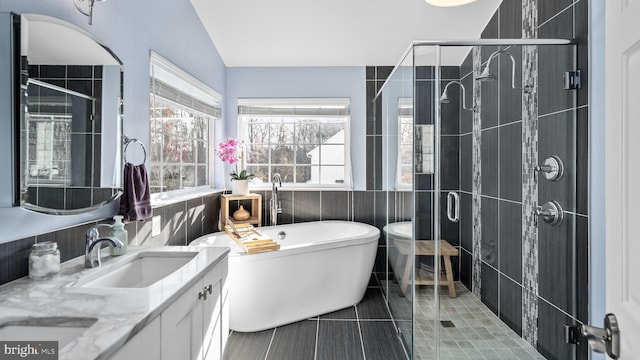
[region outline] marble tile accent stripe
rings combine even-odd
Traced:
[[[522,38],[537,38],[538,16],[538,0],[522,0]]]
[[[522,78],[527,90],[523,94],[522,156],[523,190],[522,232],[523,242],[522,251],[523,261],[522,266],[523,286],[522,337],[531,344],[535,346],[537,341],[538,299],[538,238],[537,221],[534,211],[538,203],[538,188],[534,175],[534,169],[538,162],[538,60],[538,52],[536,46],[523,46],[522,51],[523,67]],[[523,0],[522,6],[523,27],[522,34],[524,38],[537,38],[537,0]]]
[[[475,79],[482,71],[481,47],[477,46],[473,48],[473,72],[474,76],[473,99],[475,106],[475,110],[473,114],[472,137],[472,196],[473,240],[472,277],[472,284],[473,294],[479,298],[481,295],[481,267],[482,263],[481,256],[481,114],[481,82]]]

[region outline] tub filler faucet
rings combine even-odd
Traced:
[[[278,187],[282,187],[281,179],[281,175],[279,173],[275,173],[272,178],[271,183],[272,181],[272,195],[270,201],[270,224],[273,226],[277,225],[277,215],[282,213],[281,203],[278,199]]]
[[[114,237],[106,236],[100,237],[98,229],[102,227],[112,228],[112,225],[106,224],[98,224],[91,227],[86,233],[85,256],[84,268],[94,268],[101,265],[100,250],[100,246],[102,242],[108,242],[112,246],[119,249],[125,245],[120,240]]]

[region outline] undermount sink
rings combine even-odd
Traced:
[[[97,288],[142,288],[147,287],[163,279],[183,266],[196,256],[199,252],[174,252],[162,251],[160,252],[142,252],[137,254],[126,262],[119,265],[114,270],[112,267],[101,269],[95,273],[78,282],[75,286]]]
[[[58,341],[58,350],[62,348],[80,336],[98,320],[94,318],[53,318],[31,318],[0,323],[0,341]]]

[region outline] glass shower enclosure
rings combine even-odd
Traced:
[[[484,39],[468,41],[411,43],[374,98],[375,119],[382,124],[382,186],[388,202],[410,214],[410,221],[389,213],[383,233],[386,246],[387,270],[381,281],[388,305],[409,359],[472,359],[497,358],[540,359],[562,355],[564,359],[581,358],[582,349],[573,345],[558,346],[558,338],[563,336],[563,325],[587,321],[585,276],[576,258],[585,244],[576,238],[576,225],[580,220],[576,212],[576,132],[580,109],[577,105],[577,62],[575,45],[563,39],[527,39],[501,40]]]

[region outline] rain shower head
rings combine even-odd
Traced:
[[[456,84],[460,86],[461,88],[463,102],[462,107],[463,109],[473,111],[473,109],[467,107],[466,104],[465,88],[463,84],[459,81],[451,81],[447,83],[439,100],[440,102],[441,103],[446,104],[450,103],[451,99],[448,96],[448,89],[451,84]]]
[[[442,94],[439,101],[442,103],[446,104],[450,103],[450,100],[447,93],[447,90],[445,89]]]

